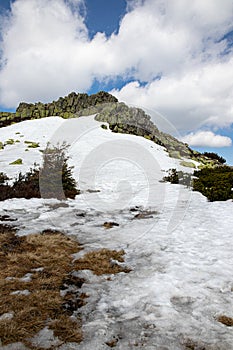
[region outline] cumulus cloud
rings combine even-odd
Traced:
[[[233,57],[228,60],[218,63],[208,63],[201,67],[194,68],[191,70],[187,70],[181,77],[173,76],[162,76],[160,80],[155,80],[142,87],[137,80],[127,84],[120,90],[113,90],[112,92],[118,99],[122,101],[151,109],[160,113],[178,128],[180,131],[189,130],[206,125],[223,127],[233,123],[233,107],[232,103],[233,99]]]
[[[114,89],[113,93],[121,100],[159,111],[181,131],[190,131],[203,125],[224,126],[233,122],[233,109],[232,105],[233,89],[233,56],[226,39],[222,40],[225,34],[232,29],[233,0],[194,0],[187,5],[187,0],[128,0],[128,10],[121,21],[119,31],[107,38],[104,33],[97,33],[91,40],[85,22],[85,0],[14,0],[10,15],[1,19],[1,33],[0,104],[13,108],[21,101],[49,101],[72,91],[88,91],[96,79],[103,82],[120,78],[127,83],[121,90]]]
[[[90,76],[80,67],[84,65],[85,54],[83,49],[79,56],[78,60],[74,61],[73,57],[74,53],[72,49],[79,49],[88,39],[88,35],[83,19],[76,12],[72,12],[65,2],[61,0],[52,1],[48,0],[17,0],[12,5],[12,12],[7,22],[5,21],[7,25],[3,31],[3,39],[2,46],[3,50],[2,63],[2,68],[0,74],[0,93],[1,103],[11,107],[15,106],[21,99],[26,101],[49,98],[58,94],[63,89],[66,93],[72,88],[83,89],[88,87],[90,83]]]
[[[187,143],[191,146],[208,147],[220,148],[221,147],[229,147],[233,144],[231,138],[225,136],[214,134],[213,132],[209,131],[199,131],[195,133],[191,133],[187,135],[181,139],[183,142]]]

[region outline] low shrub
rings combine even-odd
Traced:
[[[0,173],[0,201],[12,198],[24,198],[28,199],[33,198],[58,198],[56,199],[74,198],[79,192],[76,187],[76,182],[72,175],[72,168],[67,165],[68,158],[65,153],[67,146],[65,145],[54,147],[48,147],[43,154],[43,164],[40,169],[35,163],[33,168],[25,174],[19,173],[18,177],[15,180],[11,186],[7,181],[8,179],[4,173]],[[21,163],[14,163],[17,164]]]
[[[216,160],[220,163],[222,164],[226,163],[226,160],[222,157],[217,154],[218,153],[210,152],[206,152],[202,153],[205,154],[203,155],[211,159]]]
[[[193,182],[193,187],[194,191],[198,191],[208,198],[209,201],[224,201],[229,199],[233,199],[233,168],[229,166],[223,165],[225,166],[220,166],[213,168],[205,168],[201,170],[193,172],[196,177]]]
[[[173,184],[179,184],[179,178],[178,173],[176,169],[170,169],[168,175],[163,178],[163,181],[172,183]]]
[[[106,130],[108,129],[107,125],[103,124],[102,123],[101,128],[102,128]]]
[[[197,191],[201,193],[206,196],[209,201],[224,201],[229,199],[233,199],[233,167],[222,165],[214,168],[210,168],[206,167],[200,170],[196,170],[193,175],[179,171],[175,169],[170,169],[168,175],[164,177],[162,181],[169,182],[173,184],[181,184],[190,187],[192,186],[194,191]]]
[[[175,169],[170,169],[168,175],[163,178],[163,181],[172,183],[173,184],[179,184],[189,187],[193,186],[192,185],[192,178],[193,178],[192,174],[186,173],[185,173],[182,171],[178,171]]]
[[[6,174],[5,174],[1,172],[0,175],[0,184],[4,184],[8,179],[9,181],[9,179]]]
[[[76,187],[76,182],[72,175],[72,167],[68,166],[68,157],[66,153],[68,145],[64,144],[52,147],[48,144],[47,148],[43,153],[43,165],[39,173],[40,190],[43,198],[56,198],[60,199],[71,198],[73,199],[79,193]]]

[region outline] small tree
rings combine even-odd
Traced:
[[[177,171],[177,170],[173,168],[174,169],[169,169],[169,171],[168,176],[165,176],[162,181],[169,182],[172,184],[178,184],[190,187],[192,186],[193,180],[192,174],[186,173],[182,171]]]
[[[169,173],[168,176],[166,176],[162,179],[166,182],[171,182],[173,184],[179,184],[179,176],[177,171],[174,167],[173,169],[169,169]]]
[[[46,149],[43,154],[43,164],[40,170],[39,177],[40,175],[40,190],[42,198],[56,198],[61,199],[70,198],[74,198],[78,193],[76,186],[76,182],[72,175],[72,167],[68,166],[68,157],[66,153],[68,145],[64,143],[62,145],[58,145],[52,147],[48,144]]]
[[[4,200],[12,198],[24,198],[28,199],[33,198],[58,198],[56,199],[74,198],[79,193],[77,189],[75,180],[72,176],[72,167],[67,166],[68,156],[66,155],[67,145],[63,144],[64,145],[53,147],[47,147],[43,154],[43,163],[41,169],[35,163],[33,168],[25,174],[19,173],[12,186],[4,182],[8,180],[6,175],[0,172],[0,200]]]

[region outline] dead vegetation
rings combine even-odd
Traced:
[[[1,226],[0,233],[0,257],[1,261],[0,280],[1,293],[0,308],[0,316],[9,313],[14,317],[0,320],[0,337],[3,344],[7,344],[20,341],[30,344],[29,339],[46,326],[54,330],[54,335],[59,334],[59,339],[64,340],[70,337],[70,341],[80,341],[82,338],[80,325],[72,322],[72,336],[70,333],[70,326],[71,322],[69,314],[63,306],[65,301],[60,294],[60,289],[63,284],[64,279],[69,277],[73,269],[72,258],[71,254],[78,252],[81,249],[78,243],[65,236],[59,232],[44,232],[44,234],[37,234],[21,237],[17,236],[15,230],[7,226]],[[22,292],[27,290],[29,295],[17,294],[11,294],[18,291]],[[29,278],[25,279],[26,274]]]
[[[50,326],[54,331],[54,335],[65,342],[72,342],[79,343],[82,339],[81,325],[80,321],[75,320],[70,318],[63,315],[57,319],[53,321],[52,321]]]
[[[208,344],[203,341],[198,340],[194,340],[190,338],[184,338],[183,340],[182,338],[181,345],[183,346],[182,349],[184,348],[184,350],[221,350],[222,348],[221,344],[215,344],[217,343],[212,344]]]
[[[6,222],[9,221],[18,221],[16,219],[12,219],[9,215],[0,215],[0,221]]]
[[[204,345],[200,343],[188,338],[189,339],[185,339],[182,343],[183,347],[184,345],[185,350],[211,350],[208,346],[208,348]]]
[[[233,318],[223,315],[221,315],[217,318],[218,322],[219,322],[229,327],[233,327]]]
[[[114,227],[118,227],[120,225],[118,223],[112,222],[105,222],[103,225],[103,226],[105,229],[109,229]]]
[[[126,273],[130,272],[130,269],[119,264],[124,262],[124,254],[125,254],[124,250],[116,251],[117,250],[99,249],[101,250],[86,253],[82,258],[76,261],[77,267],[79,270],[83,270],[87,269],[92,271],[95,275],[110,274],[114,274],[122,272],[126,272]]]
[[[113,339],[105,343],[106,345],[112,348],[117,346],[118,340],[118,338],[113,337]]]
[[[59,232],[48,230],[38,234],[33,234],[26,236],[17,236],[15,228],[0,224],[0,261],[1,265],[0,276],[0,287],[1,291],[0,306],[0,338],[3,345],[18,342],[22,342],[34,350],[35,348],[30,341],[40,330],[47,326],[51,329],[61,342],[78,342],[82,341],[81,321],[70,317],[76,311],[85,304],[87,296],[80,289],[85,280],[75,276],[72,272],[89,268],[96,275],[117,273],[130,271],[115,262],[123,262],[124,251],[119,251],[103,249],[85,254],[81,259],[74,261],[72,255],[82,249],[79,243]],[[62,298],[61,289],[65,292]]]
[[[135,219],[149,219],[155,217],[152,215],[156,215],[159,213],[156,211],[144,210],[140,210],[140,212],[135,215],[134,218]]]

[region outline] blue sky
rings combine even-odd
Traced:
[[[114,32],[118,31],[119,27],[119,23],[121,19],[124,15],[126,11],[127,4],[125,0],[87,0],[86,3],[86,19],[85,21],[89,30],[89,36],[92,37],[98,32],[105,32],[109,36]]]
[[[232,146],[233,130],[233,0],[193,0],[187,8],[187,0],[16,0],[12,1],[0,0],[0,38],[0,110],[14,110],[20,101],[33,102],[40,101],[47,102],[67,94],[72,91],[94,93],[102,89],[113,93],[119,100],[158,112],[176,129],[182,140],[189,143],[191,147],[203,151],[215,151],[225,157],[229,163],[233,164],[233,150]]]

